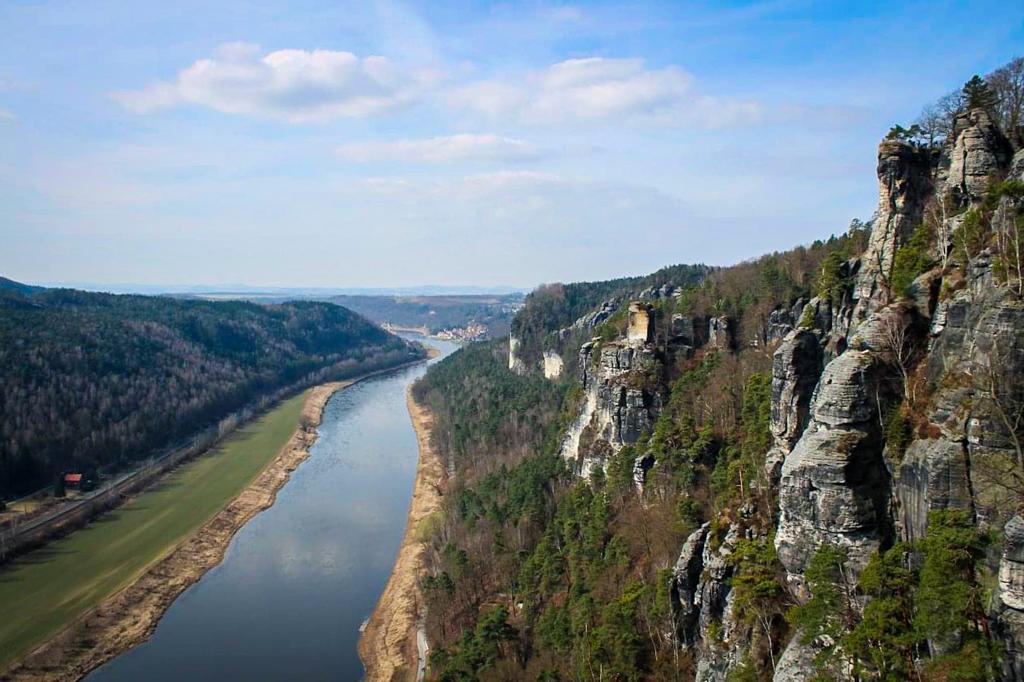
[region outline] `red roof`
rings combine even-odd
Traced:
[[[80,483],[82,479],[82,473],[70,473],[65,475],[64,479],[65,483]]]

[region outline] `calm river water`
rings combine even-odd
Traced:
[[[386,582],[401,541],[419,452],[404,400],[407,386],[426,371],[424,364],[360,382],[334,395],[326,406],[318,439],[307,459],[278,494],[275,504],[245,525],[232,540],[223,563],[182,594],[164,616],[151,639],[93,672],[87,679],[95,682],[185,680],[359,680],[364,672],[356,651],[360,624],[369,616]],[[458,348],[455,344],[431,340],[446,356]]]

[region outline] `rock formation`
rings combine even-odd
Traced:
[[[802,434],[809,420],[811,397],[822,371],[823,353],[818,335],[805,328],[788,333],[773,355],[772,378],[771,427],[774,444],[766,459],[769,478],[777,483],[782,463]]]
[[[875,309],[886,302],[888,297],[887,284],[896,250],[921,222],[926,200],[931,194],[931,155],[904,142],[886,139],[879,145],[877,172],[879,184],[879,203],[868,246],[863,256],[854,292],[856,304],[854,312],[854,325],[859,324]]]
[[[985,110],[978,108],[959,115],[955,120],[953,137],[955,141],[950,154],[950,163],[946,181],[947,191],[962,205],[974,205],[982,200],[993,177],[998,176],[1007,167],[1012,155],[1010,144]]]
[[[510,370],[517,374],[524,375],[528,372],[528,367],[520,355],[519,349],[521,344],[520,340],[512,333],[510,333],[509,342],[509,355],[508,366]]]
[[[563,360],[557,352],[551,351],[544,351],[543,356],[543,373],[546,379],[555,379],[561,376],[564,366]]]
[[[604,466],[608,456],[627,444],[635,443],[642,434],[650,431],[660,409],[660,398],[656,391],[644,386],[651,382],[647,379],[656,368],[656,361],[650,344],[634,341],[604,343],[594,340],[583,345],[579,357],[579,372],[584,393],[583,403],[580,413],[570,426],[559,451],[582,475],[587,476],[595,466]]]

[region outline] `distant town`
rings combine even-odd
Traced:
[[[408,331],[413,331],[424,335],[443,340],[466,342],[483,340],[488,337],[489,328],[479,323],[472,322],[463,327],[445,328],[431,335],[425,327],[413,328],[405,327],[387,322],[382,322],[381,326],[389,332]]]

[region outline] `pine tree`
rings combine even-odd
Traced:
[[[992,111],[998,102],[997,96],[986,81],[978,75],[974,75],[963,87],[962,91],[964,95],[966,104],[968,110],[978,108],[984,109],[987,111]]]

